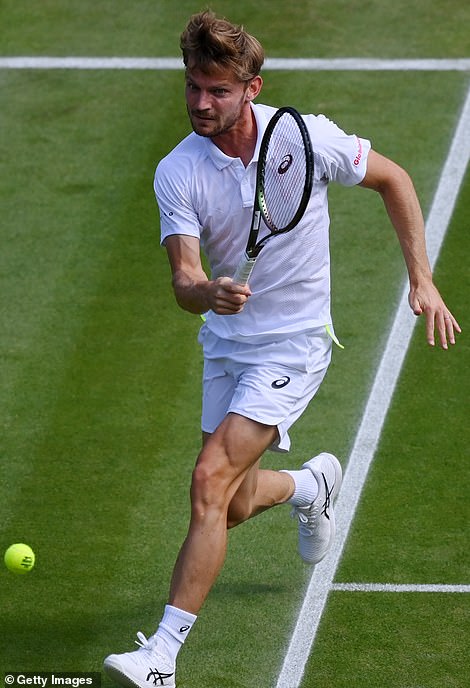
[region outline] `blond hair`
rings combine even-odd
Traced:
[[[264,50],[256,38],[247,33],[242,26],[237,26],[224,19],[219,19],[210,9],[192,16],[181,36],[180,45],[183,55],[184,65],[192,69],[196,68],[205,73],[209,73],[223,69],[230,69],[238,80],[242,82],[250,81],[259,74],[264,60]]]

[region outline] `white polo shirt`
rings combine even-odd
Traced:
[[[253,343],[270,341],[331,324],[330,297],[329,219],[327,195],[328,182],[335,181],[347,186],[358,184],[364,178],[370,142],[353,135],[348,135],[322,115],[306,115],[305,119],[312,141],[315,165],[313,189],[305,215],[293,231],[270,238],[260,253],[250,279],[252,294],[242,312],[235,315],[217,315],[211,311],[207,314],[206,326],[213,332],[223,338]],[[252,103],[258,129],[258,139],[253,159],[245,169],[241,159],[228,157],[208,138],[191,133],[160,162],[155,173],[154,187],[160,213],[162,244],[169,235],[180,234],[197,237],[210,265],[211,278],[233,275],[245,249],[252,216],[258,155],[262,135],[276,108]]]

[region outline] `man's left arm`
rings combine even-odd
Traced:
[[[377,191],[381,195],[387,211],[398,237],[407,267],[410,282],[409,303],[415,315],[425,314],[427,342],[434,347],[436,331],[443,349],[448,349],[448,343],[455,344],[455,332],[461,332],[460,326],[447,307],[434,283],[426,249],[424,220],[419,202],[412,181],[407,173],[397,164],[371,149],[367,161],[367,170],[361,186]]]

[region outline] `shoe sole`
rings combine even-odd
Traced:
[[[126,688],[142,688],[140,684],[134,681],[129,677],[123,673],[116,667],[109,663],[105,663],[103,667],[105,672],[108,677],[112,679],[115,683]]]

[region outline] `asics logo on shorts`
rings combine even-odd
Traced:
[[[289,376],[285,376],[275,380],[271,383],[271,387],[275,389],[279,389],[285,387],[290,382],[290,378]]]

